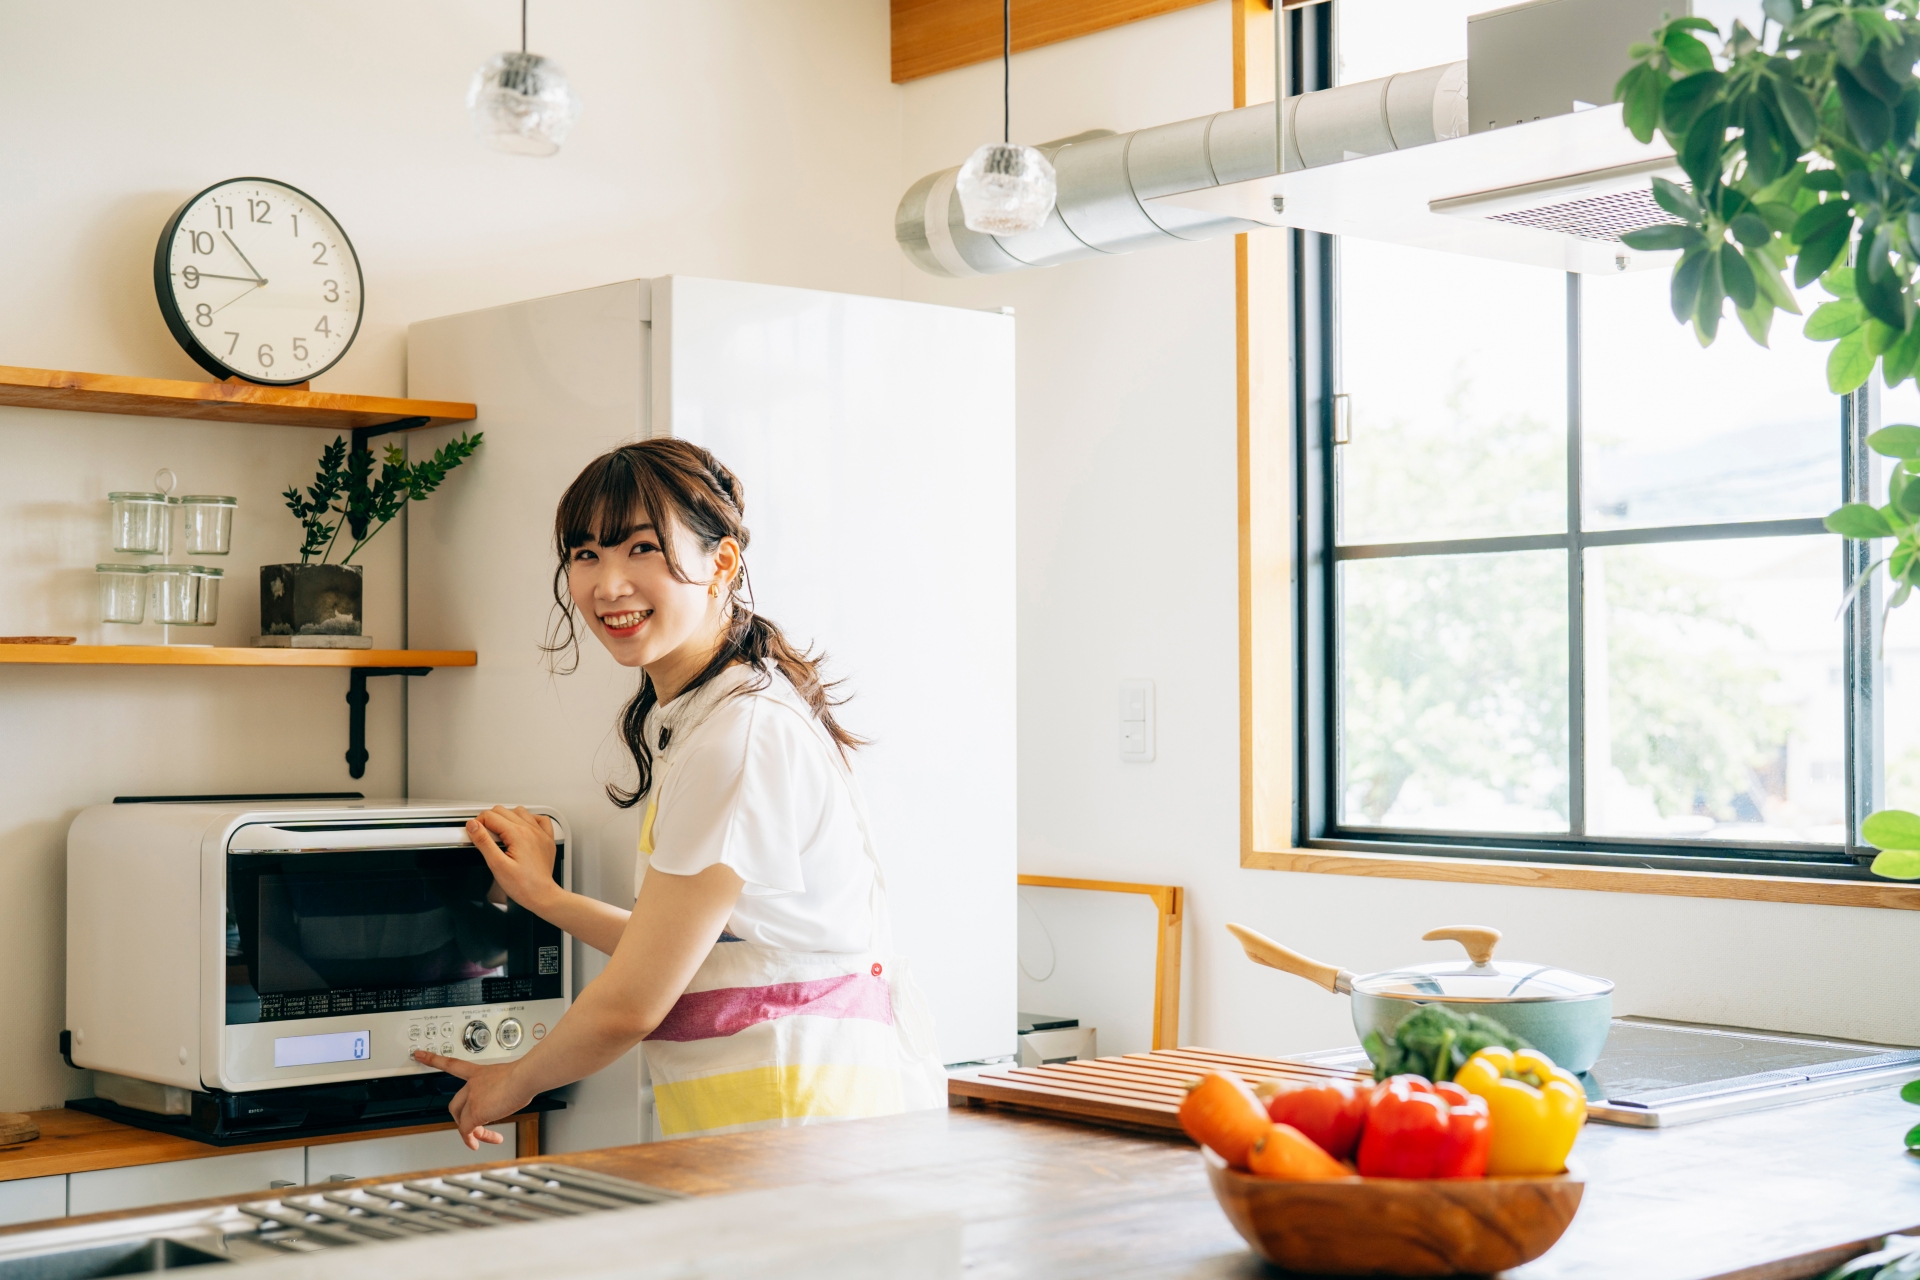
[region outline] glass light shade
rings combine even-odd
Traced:
[[[1018,144],[992,143],[981,146],[961,168],[956,184],[967,229],[998,236],[1033,231],[1043,226],[1054,207],[1056,196],[1056,174],[1050,162],[1035,148]]]
[[[520,52],[506,52],[496,55],[475,72],[467,95],[467,106],[479,139],[495,149],[512,154],[535,156],[556,155],[581,111],[582,103],[557,64],[541,56]]]

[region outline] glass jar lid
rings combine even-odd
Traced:
[[[155,574],[177,574],[184,575],[194,572],[199,566],[191,564],[160,564],[147,567],[149,572]]]
[[[168,501],[165,495],[155,492],[112,491],[108,495],[109,500],[116,502],[133,502],[162,504]]]
[[[1412,1001],[1435,1000],[1500,1003],[1560,1001],[1582,999],[1608,994],[1615,987],[1611,981],[1551,966],[1492,959],[1484,964],[1454,961],[1418,965],[1356,977],[1352,982],[1355,993]]]
[[[115,574],[131,574],[144,575],[150,571],[151,566],[143,565],[113,564],[100,563],[95,566],[98,573]]]
[[[210,505],[233,506],[237,505],[237,498],[230,496],[200,495],[188,495],[175,500],[179,503],[185,505]]]

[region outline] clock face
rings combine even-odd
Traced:
[[[217,377],[233,376],[270,385],[301,384],[339,361],[357,333],[363,310],[362,280],[357,258],[344,231],[317,201],[292,186],[260,178],[238,178],[214,185],[189,200],[171,219],[161,236],[155,257],[155,287],[170,330],[195,361]]]

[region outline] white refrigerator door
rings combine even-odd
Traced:
[[[849,701],[838,717],[871,744],[855,755],[888,879],[898,942],[933,1007],[944,1062],[1012,1055],[1016,1028],[1016,801],[1013,318],[1005,315],[891,300],[683,276],[653,281],[651,431],[705,445],[743,481],[751,543],[745,555],[757,607],[797,641],[825,651]]]

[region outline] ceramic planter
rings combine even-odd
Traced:
[[[363,567],[359,565],[316,564],[262,565],[260,572],[261,635],[269,636],[302,636],[311,635],[360,636],[363,626]]]

